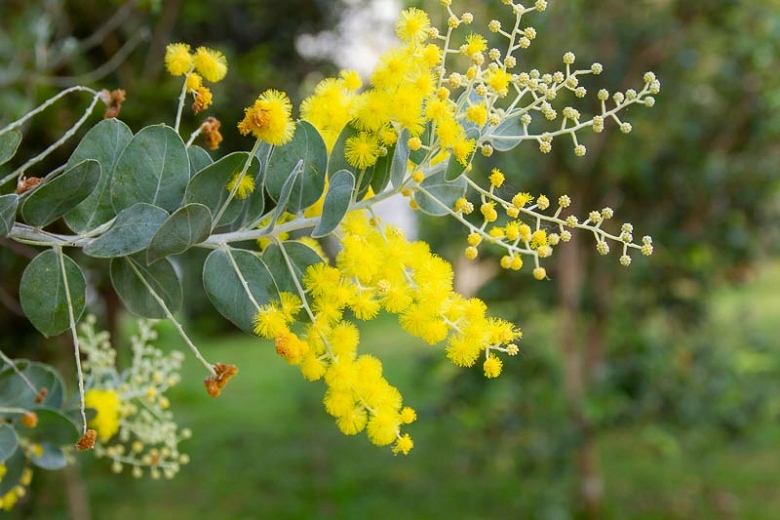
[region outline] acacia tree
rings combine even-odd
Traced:
[[[172,477],[188,459],[177,450],[185,434],[175,427],[164,392],[177,382],[178,355],[164,356],[148,344],[155,338],[146,324],[134,344],[133,366],[119,373],[114,348],[86,316],[87,292],[84,257],[110,273],[111,283],[127,309],[147,319],[169,319],[192,354],[204,365],[206,393],[218,397],[238,367],[206,360],[175,316],[186,290],[174,269],[175,258],[200,248],[209,251],[202,272],[203,287],[213,307],[242,330],[273,341],[278,355],[299,368],[307,380],[325,382],[324,406],[348,436],[364,431],[371,442],[407,455],[413,440],[401,429],[417,416],[383,375],[380,360],[358,352],[359,334],[355,321],[374,319],[381,310],[396,315],[403,330],[432,344],[445,343],[446,358],[461,367],[480,365],[486,378],[498,377],[504,365],[500,355],[516,355],[521,332],[514,323],[490,316],[483,301],[454,293],[452,267],[422,242],[410,242],[399,228],[382,224],[371,210],[377,202],[395,196],[407,197],[412,207],[430,215],[451,218],[464,225],[469,258],[487,243],[502,251],[501,266],[515,271],[528,261],[537,280],[545,280],[544,259],[582,230],[593,235],[599,252],[615,243],[621,250],[620,263],[628,266],[634,249],[647,256],[654,250],[649,235],[635,241],[629,223],[613,235],[600,225],[614,214],[609,207],[580,219],[568,213],[573,198],[501,192],[506,175],[495,168],[483,186],[471,176],[480,159],[529,141],[548,153],[554,140],[570,142],[573,155],[585,155],[577,133],[592,127],[598,131],[630,106],[652,106],[661,84],[653,73],[645,72],[642,86],[608,98],[599,91],[600,111],[586,118],[574,107],[557,105],[568,92],[574,101],[588,96],[581,78],[605,70],[599,62],[579,68],[574,53],[566,52],[558,69],[548,74],[517,69],[516,52],[529,46],[537,31],[524,26],[526,15],[547,9],[547,2],[540,0],[529,6],[507,3],[508,25],[492,20],[485,28],[501,37],[500,47],[488,48],[486,37],[470,28],[475,17],[444,2],[446,22],[441,29],[432,28],[427,13],[416,8],[404,11],[395,29],[401,42],[382,57],[366,88],[353,70],[320,82],[300,107],[300,120],[294,121],[289,95],[273,88],[263,91],[245,111],[237,131],[254,139],[251,149],[214,158],[198,142],[213,150],[222,142],[220,120],[208,116],[187,133],[183,116],[187,104],[198,115],[212,106],[213,89],[228,73],[228,61],[220,51],[179,42],[166,46],[165,65],[171,75],[182,78],[173,125],[155,124],[134,132],[118,117],[126,92],[69,87],[0,130],[0,162],[12,159],[22,138],[19,127],[70,94],[87,94],[89,106],[70,131],[79,129],[102,101],[107,119],[90,128],[66,162],[39,177],[25,177],[26,170],[50,154],[55,145],[2,175],[0,184],[16,191],[0,196],[0,236],[41,250],[26,267],[19,286],[20,308],[45,337],[67,332],[73,344],[79,389],[76,409],[71,409],[56,371],[45,365],[4,358],[2,447],[4,505],[12,505],[29,479],[29,466],[62,467],[72,446],[109,458],[117,472],[129,466],[134,474]],[[342,249],[329,260],[313,239],[333,235]],[[476,224],[466,217],[478,206],[480,218]],[[477,205],[466,197],[475,192]]]

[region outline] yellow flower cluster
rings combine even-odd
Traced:
[[[19,500],[26,495],[28,486],[29,486],[32,480],[32,469],[25,466],[18,484],[14,486],[4,494],[0,496],[0,510],[8,512],[16,505]],[[6,464],[0,463],[0,482],[2,482],[7,472]]]
[[[211,105],[213,99],[211,90],[202,84],[204,80],[214,83],[221,81],[227,74],[227,59],[220,51],[200,46],[193,52],[187,43],[172,43],[167,46],[164,60],[166,68],[171,75],[176,76],[185,75],[184,88],[185,92],[193,95],[194,101],[192,106],[193,112],[197,114]]]
[[[295,127],[294,123],[291,118],[292,105],[286,93],[270,89],[262,93],[257,99],[252,106],[245,109],[245,117],[237,126],[242,135],[252,134],[256,138],[273,145],[283,145],[292,139]]]
[[[515,355],[518,350],[513,341],[521,337],[520,331],[504,320],[487,317],[485,304],[477,298],[465,299],[452,289],[453,272],[450,264],[432,253],[425,242],[409,242],[399,228],[381,227],[363,211],[352,211],[341,222],[339,237],[342,247],[333,266],[321,262],[309,267],[303,278],[304,297],[283,293],[280,300],[260,307],[255,318],[255,331],[259,336],[274,339],[277,352],[291,364],[299,366],[304,377],[310,380],[324,379],[328,387],[324,401],[326,410],[336,418],[339,428],[346,434],[355,434],[365,429],[370,440],[379,446],[395,442],[394,452],[408,453],[412,440],[400,431],[401,426],[415,420],[412,409],[403,407],[400,393],[383,378],[381,362],[372,356],[358,354],[359,333],[357,327],[344,316],[348,312],[358,320],[374,319],[381,310],[397,315],[401,326],[408,332],[432,344],[445,342],[448,359],[460,366],[473,366],[482,354],[484,358],[483,369],[487,377],[497,377],[501,370],[501,361],[495,356],[496,351]],[[310,321],[300,335],[291,330],[302,308],[309,314]]]

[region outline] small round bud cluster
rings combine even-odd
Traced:
[[[622,231],[620,235],[620,240],[625,243],[629,244],[633,242],[633,236],[630,232]]]
[[[540,194],[536,201],[537,205],[538,208],[543,211],[547,209],[550,205],[550,202],[548,198],[544,195]]]
[[[570,241],[572,237],[572,233],[568,230],[562,230],[560,234],[560,240],[563,242],[568,242]]]
[[[524,36],[523,36],[518,39],[518,46],[523,49],[525,49],[529,48],[531,44],[531,40],[528,38]]]
[[[480,152],[482,156],[488,157],[492,156],[494,152],[494,148],[489,144],[482,144],[480,148]]]
[[[473,211],[474,207],[472,203],[463,197],[462,197],[456,200],[454,208],[456,212],[461,212],[467,215]]]
[[[449,86],[453,88],[458,88],[462,86],[465,82],[465,78],[460,73],[454,72],[449,75],[448,82]]]
[[[576,109],[568,106],[563,109],[562,114],[564,118],[569,119],[575,122],[579,120],[580,116],[580,112]]]
[[[597,99],[601,101],[605,101],[609,99],[609,91],[605,89],[600,89],[597,94]]]
[[[584,88],[586,87],[578,86],[574,91],[575,96],[580,99],[581,99],[585,97],[587,93],[587,89]]]
[[[478,255],[478,250],[476,247],[472,246],[468,246],[465,250],[465,256],[466,258],[471,260],[475,259]]]
[[[462,14],[461,19],[463,23],[467,25],[472,23],[474,18],[472,13],[468,12],[466,12]]]
[[[539,257],[542,258],[547,258],[551,256],[553,252],[553,248],[549,245],[543,245],[538,248],[537,252]]]
[[[558,205],[562,208],[566,208],[570,206],[571,202],[571,198],[567,195],[561,195],[558,200]]]
[[[456,16],[452,15],[448,18],[447,23],[448,27],[453,29],[457,28],[460,24],[460,21]]]
[[[601,215],[604,220],[608,220],[612,218],[614,216],[614,212],[612,208],[608,207],[606,207],[601,210]]]
[[[637,99],[637,92],[633,89],[629,89],[625,91],[626,99],[630,101]]]
[[[475,92],[478,96],[483,97],[488,93],[488,90],[486,85],[480,84],[475,87]]]
[[[570,227],[574,227],[578,225],[578,218],[574,215],[570,215],[566,217],[565,221],[565,225],[569,226]],[[566,241],[568,240],[563,240]]]
[[[540,152],[546,154],[551,152],[552,148],[552,138],[543,138],[539,140],[539,146]]]
[[[653,107],[655,103],[655,98],[651,96],[648,96],[644,98],[644,103],[646,107]]]
[[[543,267],[536,267],[533,271],[533,275],[536,280],[542,280],[546,278],[546,269]]]
[[[528,114],[526,113],[521,116],[519,120],[521,124],[525,126],[530,125],[532,121],[532,117]]]
[[[621,92],[617,92],[613,94],[613,101],[618,105],[622,104],[625,100],[625,95]]]
[[[596,244],[596,249],[599,254],[604,255],[608,254],[610,250],[609,246],[607,242],[602,240],[598,240]]]
[[[576,58],[573,52],[566,52],[563,57],[563,62],[568,65],[570,65],[574,63]]]
[[[575,75],[571,75],[566,79],[565,83],[567,87],[571,89],[575,89],[579,84],[579,80],[578,79]]]
[[[620,131],[625,134],[630,133],[632,129],[632,125],[628,122],[624,122],[620,124]]]
[[[641,251],[644,256],[648,256],[652,255],[653,251],[652,238],[646,235],[647,236],[643,236],[642,241],[643,244],[641,248]]]
[[[574,148],[574,152],[576,156],[581,157],[585,155],[587,151],[585,146],[580,144],[579,144]]]
[[[559,244],[560,240],[560,235],[556,233],[552,233],[548,235],[548,242],[550,246],[555,246]]]
[[[488,56],[490,60],[495,61],[496,61],[500,60],[501,56],[501,52],[499,49],[495,48],[491,48],[488,52]]]
[[[591,71],[594,75],[598,75],[602,73],[603,71],[603,67],[601,63],[596,62],[591,65]]]
[[[489,31],[493,33],[497,33],[501,29],[501,25],[500,21],[494,19],[489,22],[488,27]]]
[[[533,27],[528,27],[524,29],[523,28],[523,32],[524,36],[531,40],[535,39],[537,35],[537,30]]]
[[[516,58],[513,56],[508,56],[504,61],[504,66],[508,69],[514,68],[516,66],[517,62]]]
[[[592,124],[593,130],[596,133],[601,133],[604,129],[604,118],[601,116],[594,116],[592,120]]]
[[[602,222],[603,218],[601,213],[597,211],[594,210],[589,213],[588,220],[592,223],[596,225],[598,225]]]
[[[627,267],[631,264],[631,257],[625,254],[620,256],[619,262],[622,266]]]

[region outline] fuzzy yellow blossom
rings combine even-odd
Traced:
[[[430,20],[426,12],[416,8],[410,8],[402,11],[401,17],[395,25],[395,31],[398,36],[403,42],[419,44],[427,39],[430,29]]]
[[[467,119],[481,127],[486,123],[488,115],[488,111],[484,105],[472,105],[466,108],[466,113]]]
[[[497,187],[501,187],[505,179],[504,175],[498,168],[494,168],[491,172],[491,175],[489,176],[489,180],[492,186]]]
[[[513,205],[518,208],[524,207],[525,205],[534,200],[534,198],[531,194],[526,192],[521,192],[523,193],[518,193],[513,197],[512,202]]]
[[[502,366],[502,361],[498,357],[491,353],[483,364],[484,375],[488,378],[494,378],[501,374]]]
[[[195,69],[208,81],[213,83],[221,81],[226,76],[227,70],[227,61],[225,55],[219,51],[200,46],[195,52],[193,59]]]
[[[295,126],[291,118],[292,105],[287,94],[270,88],[260,95],[253,105],[245,109],[245,118],[239,123],[238,128],[242,135],[251,134],[255,137],[273,145],[283,145],[292,139]]]
[[[360,132],[360,133],[347,139],[345,147],[345,158],[351,165],[359,169],[364,169],[376,163],[380,152],[376,137],[366,132]]]
[[[107,441],[117,433],[119,429],[119,425],[121,401],[119,395],[112,390],[90,389],[85,394],[84,398],[86,407],[95,409],[97,413],[95,417],[89,421],[89,426],[97,431],[99,439],[104,442]]]
[[[495,209],[495,202],[488,202],[481,205],[480,210],[486,222],[494,222],[497,218],[497,213]]]
[[[183,43],[172,43],[167,46],[164,60],[166,68],[171,75],[178,76],[185,74],[191,70],[193,66],[193,57],[190,51],[190,45]]]
[[[414,444],[411,438],[408,434],[404,434],[404,435],[398,438],[393,448],[393,454],[404,453],[402,454],[407,455],[412,448],[413,448]]]
[[[255,189],[255,183],[253,177],[247,174],[240,178],[241,172],[236,172],[226,186],[226,191],[231,192],[236,188],[235,197],[239,199],[246,199]]]
[[[344,87],[349,91],[356,91],[362,87],[362,81],[359,74],[354,70],[343,70],[339,72],[340,77],[344,80]]]
[[[202,77],[196,73],[192,72],[187,75],[185,79],[186,89],[188,93],[196,91],[202,87]]]
[[[485,81],[489,88],[496,93],[500,97],[505,97],[508,93],[508,87],[511,80],[511,74],[505,70],[500,68],[492,69],[488,71],[485,76]]]
[[[465,44],[460,47],[461,54],[470,57],[487,50],[487,41],[481,34],[472,33],[467,36]]]

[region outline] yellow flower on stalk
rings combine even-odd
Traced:
[[[487,41],[481,34],[471,33],[466,38],[466,43],[460,48],[460,52],[464,55],[470,57],[487,50]]]
[[[185,74],[191,70],[193,66],[193,57],[190,51],[190,45],[183,43],[172,43],[167,46],[164,60],[166,68],[171,75],[178,76]]]
[[[348,138],[345,145],[345,158],[349,164],[359,169],[363,169],[375,164],[379,156],[379,147],[375,136],[365,132],[360,132],[358,135]]]
[[[253,105],[245,109],[245,118],[239,123],[238,128],[242,135],[246,135],[250,133],[255,137],[273,145],[282,145],[290,141],[293,136],[295,125],[291,118],[292,105],[286,93],[270,88],[260,95]]]
[[[253,177],[247,173],[239,180],[241,172],[236,172],[226,186],[227,192],[232,192],[238,183],[235,195],[237,198],[242,200],[248,197],[255,189],[255,183]]]
[[[100,441],[106,442],[118,432],[119,428],[119,424],[121,400],[119,396],[115,391],[108,389],[101,389],[93,388],[86,392],[84,398],[86,407],[95,409],[97,413],[95,417],[89,421],[88,425],[96,430]]]
[[[431,27],[429,18],[427,13],[417,8],[412,8],[402,11],[401,16],[395,26],[395,31],[398,37],[405,43],[421,43],[427,39]]]
[[[193,58],[194,67],[205,79],[211,82],[219,82],[224,78],[227,72],[227,61],[225,56],[220,51],[206,48],[201,46],[197,49]]]

